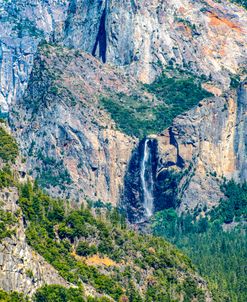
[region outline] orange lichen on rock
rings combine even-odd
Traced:
[[[209,92],[210,92],[216,96],[221,96],[222,94],[222,89],[219,88],[214,85],[207,83],[203,83],[202,86],[203,88]]]
[[[202,50],[204,55],[208,56],[206,55],[212,55],[213,51],[213,50],[208,47],[204,47]]]
[[[241,32],[242,32],[241,28],[231,21],[225,18],[222,18],[215,14],[210,12],[209,15],[210,21],[210,25],[213,26],[226,26],[236,31]]]

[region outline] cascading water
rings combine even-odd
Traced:
[[[154,201],[153,193],[154,185],[152,169],[152,162],[150,148],[149,143],[151,142],[150,139],[146,139],[144,143],[143,153],[143,157],[141,165],[140,178],[141,176],[141,182],[143,193],[143,206],[145,210],[145,215],[147,218],[151,217],[153,213]]]
[[[141,225],[149,221],[150,216],[152,216],[155,211],[156,207],[156,176],[158,161],[158,144],[156,138],[147,138],[140,141],[139,145],[134,149],[128,165],[124,181],[124,188],[122,200],[122,206],[126,213],[128,220],[132,223]]]

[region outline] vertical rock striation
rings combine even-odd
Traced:
[[[236,124],[236,128],[234,142],[234,152],[236,156],[236,177],[238,181],[247,181],[247,115],[246,117],[247,109],[247,81],[243,82],[238,91],[237,100],[237,109]]]
[[[90,55],[84,53],[57,47],[44,47],[40,52],[36,60],[25,97],[17,102],[18,114],[13,110],[10,115],[12,128],[18,140],[20,147],[27,158],[27,170],[46,188],[54,195],[64,197],[69,197],[76,203],[88,200],[109,202],[117,205],[123,186],[123,180],[128,161],[136,140],[120,132],[109,117],[102,109],[99,101],[102,96],[110,91],[128,93],[136,84],[134,78],[130,85],[127,77],[123,74],[102,64]]]
[[[81,49],[96,56],[105,62],[124,67],[128,71],[144,82],[151,82],[162,70],[164,66],[177,66],[188,69],[198,74],[210,76],[226,89],[230,81],[229,75],[238,73],[246,64],[246,30],[247,14],[244,9],[225,0],[219,3],[211,0],[203,1],[181,0],[177,1],[150,0],[139,3],[138,1],[94,0],[63,0],[47,1],[43,0],[29,1],[11,0],[1,2],[0,21],[0,72],[1,92],[0,97],[1,111],[7,112],[10,104],[14,104],[16,97],[20,97],[25,89],[33,64],[33,59],[37,50],[37,44],[45,42],[58,43],[69,47]]]

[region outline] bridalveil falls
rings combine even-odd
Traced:
[[[124,191],[122,200],[123,206],[127,214],[128,220],[132,223],[141,223],[146,221],[153,215],[155,208],[154,199],[157,167],[158,154],[157,149],[157,140],[152,138],[144,138],[139,144],[132,154],[125,177]]]
[[[141,165],[141,169],[140,173],[142,189],[143,193],[143,206],[145,211],[145,215],[147,218],[151,217],[153,213],[154,203],[154,199],[153,195],[154,189],[154,184],[153,177],[152,164],[151,159],[152,161],[152,156],[151,152],[152,150],[150,146],[151,140],[149,139],[145,139],[143,151],[143,157]]]

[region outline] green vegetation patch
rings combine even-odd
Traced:
[[[25,295],[15,292],[6,292],[1,289],[0,290],[0,302],[28,302],[28,299],[23,296]]]
[[[232,2],[238,4],[242,6],[246,9],[247,9],[247,0],[229,0]]]
[[[170,125],[176,116],[190,109],[203,99],[212,95],[201,87],[201,81],[191,75],[187,77],[184,73],[179,73],[179,76],[169,77],[165,74],[163,74],[150,85],[145,85],[143,92],[148,92],[157,98],[155,98],[145,97],[139,93],[134,95],[126,95],[122,93],[111,97],[105,97],[101,98],[101,103],[105,110],[106,110],[110,113],[111,117],[116,123],[119,129],[129,135],[139,137],[143,137],[147,135],[161,132]]]
[[[62,286],[58,285],[46,285],[41,288],[37,290],[33,298],[33,302],[109,302],[113,301],[108,298],[103,296],[101,297],[85,297],[84,291],[81,285],[79,288],[66,288]]]
[[[84,294],[82,289],[78,288],[67,288],[57,285],[47,285],[37,290],[34,296],[33,301],[36,302],[63,302],[67,301],[76,302],[83,302],[87,301],[83,298]]]
[[[236,222],[245,221],[247,220],[247,183],[242,184],[238,184],[232,180],[224,183],[221,188],[222,192],[225,194],[226,198],[220,200],[220,203],[218,207],[214,207],[207,215],[210,217],[210,221],[218,221],[221,223],[230,223],[234,221]]]
[[[43,154],[41,150],[40,149],[37,153],[37,158],[42,161],[42,165],[41,168],[36,168],[37,173],[38,173],[37,181],[41,187],[45,188],[56,187],[56,186],[60,188],[61,190],[65,190],[66,186],[71,184],[72,180],[69,173],[62,160],[58,160],[52,157],[43,156]]]
[[[240,77],[239,75],[232,75],[230,79],[230,87],[234,89],[237,89],[240,85],[241,82]]]
[[[43,30],[38,29],[34,22],[27,19],[23,19],[18,22],[17,20],[17,22],[13,28],[13,30],[15,30],[17,32],[18,38],[22,38],[26,36],[30,36],[38,38],[42,38],[44,37],[44,33]]]
[[[223,301],[242,302],[247,301],[246,261],[247,253],[246,226],[245,226],[247,214],[247,184],[236,184],[234,181],[226,182],[222,186],[222,190],[225,194],[226,198],[220,200],[219,206],[207,211],[206,207],[202,208],[198,207],[193,213],[186,213],[180,216],[177,215],[176,211],[172,208],[164,210],[156,214],[153,223],[153,229],[155,234],[166,238],[189,255],[194,263],[199,269],[200,274],[208,279],[215,301]],[[224,223],[228,225],[233,222],[240,224],[236,227],[227,232],[223,230],[222,226]]]
[[[171,245],[161,238],[157,238],[147,235],[140,235],[127,227],[125,220],[116,209],[105,209],[97,216],[93,215],[89,208],[77,210],[69,209],[64,206],[64,201],[52,199],[41,191],[37,186],[28,183],[20,187],[20,198],[19,203],[22,209],[27,224],[26,233],[28,243],[51,264],[58,270],[61,276],[70,282],[79,286],[82,282],[90,284],[100,293],[109,295],[118,302],[126,297],[131,301],[171,301],[171,292],[173,297],[188,296],[188,302],[191,297],[198,299],[204,294],[195,283],[188,291],[188,284],[178,277],[177,271],[193,272],[193,268],[189,259]],[[80,257],[90,257],[96,254],[109,262],[110,266],[105,266],[103,270],[96,266],[90,266]],[[148,282],[146,290],[142,294],[139,290],[141,284],[145,284],[146,272],[148,272]],[[59,295],[65,290],[57,289]]]
[[[7,237],[11,237],[15,232],[14,228],[13,228],[15,223],[17,223],[17,217],[11,213],[5,211],[1,209],[1,200],[0,202],[0,242],[2,241],[1,240]],[[7,187],[9,187],[15,185],[15,183],[13,175],[9,168],[7,166],[0,170],[0,189]]]
[[[3,161],[7,162],[8,161],[14,162],[14,161],[18,155],[18,147],[16,141],[7,133],[5,129],[0,126],[0,157]]]
[[[0,169],[0,189],[12,186],[15,184],[14,178],[13,174],[9,168],[10,167],[5,166],[1,171]]]
[[[15,230],[13,228],[14,225],[17,221],[17,219],[12,213],[8,212],[3,211],[5,210],[0,209],[0,243],[4,238],[11,237],[15,232]]]

